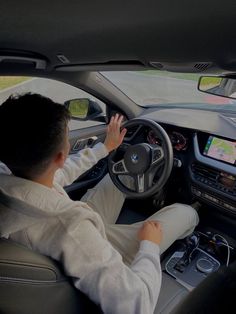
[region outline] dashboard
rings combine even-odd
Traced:
[[[184,176],[190,195],[196,199],[206,204],[210,204],[214,207],[226,212],[236,215],[236,120],[236,116],[231,121],[231,116],[222,115],[215,112],[207,112],[202,110],[174,109],[166,109],[160,110],[150,110],[150,113],[145,114],[144,118],[150,118],[154,120],[162,126],[168,134],[172,144],[175,159],[180,160],[180,164],[182,168],[180,173]],[[161,140],[151,130],[147,130],[143,133],[148,143],[161,145]]]
[[[174,165],[170,181],[172,180],[172,185],[168,182],[171,195],[175,191],[179,192],[179,182],[183,187],[183,193],[186,197],[188,203],[197,200],[213,207],[217,208],[225,214],[232,214],[236,219],[236,118],[236,114],[221,114],[217,112],[211,112],[202,110],[182,109],[162,109],[145,109],[145,113],[137,118],[147,118],[155,121],[163,127],[169,136],[173,148],[174,158]],[[136,126],[128,129],[124,140],[134,144],[143,142],[161,145],[161,139],[150,129]],[[92,173],[86,174],[91,179],[98,178],[100,172],[102,178],[104,166],[99,163],[96,168]],[[101,128],[100,134],[104,134],[104,129]],[[102,137],[94,142],[103,141]]]

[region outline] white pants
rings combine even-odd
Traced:
[[[118,190],[111,180],[109,175],[107,175],[93,188],[88,190],[81,200],[85,202],[93,209],[100,214],[104,222],[107,236],[108,239],[115,249],[120,252],[126,264],[130,264],[133,260],[139,248],[139,241],[136,234],[144,222],[140,222],[128,225],[124,224],[115,224],[119,215],[125,199],[124,194]],[[183,238],[192,233],[199,220],[197,212],[190,206],[183,204],[176,203],[160,210],[147,219],[157,220],[162,224],[163,234],[163,239],[160,246],[162,254],[175,240]]]

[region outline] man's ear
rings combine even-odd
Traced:
[[[59,151],[55,157],[54,162],[56,164],[57,168],[63,168],[66,158],[65,154],[63,153],[65,152],[60,151],[60,153]]]

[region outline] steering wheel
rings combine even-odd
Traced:
[[[168,179],[172,169],[173,163],[173,151],[171,142],[167,133],[159,124],[149,119],[145,119],[135,118],[124,123],[123,127],[127,129],[127,133],[122,144],[114,151],[109,155],[108,164],[108,168],[110,176],[117,188],[131,198],[144,198],[149,197],[155,194],[164,186]],[[145,143],[142,135],[144,130],[149,128],[160,141],[160,145]],[[127,135],[131,129],[135,129],[134,133],[131,137],[127,137]]]

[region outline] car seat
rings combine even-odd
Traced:
[[[52,314],[57,314],[102,313],[100,309],[81,292],[73,286],[73,279],[66,276],[63,272],[61,265],[50,258],[42,255],[10,240],[6,239],[0,239],[0,313],[15,314],[39,314],[43,313]],[[184,287],[179,284],[169,275],[163,274],[161,291],[157,305],[155,310],[155,314],[166,314],[170,312],[188,292]]]

